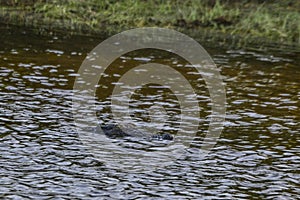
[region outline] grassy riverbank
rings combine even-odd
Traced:
[[[108,32],[110,33],[136,27],[153,26],[173,28],[179,30],[192,30],[203,29],[214,33],[240,37],[244,39],[257,38],[264,40],[282,43],[287,43],[296,45],[300,45],[300,2],[291,0],[284,1],[274,0],[243,0],[239,1],[235,0],[205,0],[201,1],[195,0],[189,0],[185,1],[177,0],[139,0],[141,1],[129,0],[120,1],[114,0],[55,0],[51,1],[45,0],[1,0],[0,18],[2,23],[11,24],[35,28],[41,31],[65,31],[83,34],[90,34]]]

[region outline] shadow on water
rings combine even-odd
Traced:
[[[129,173],[122,169],[122,165],[116,166],[100,162],[88,151],[78,138],[73,121],[72,106],[73,85],[79,67],[88,52],[100,42],[101,38],[57,36],[42,37],[23,31],[1,27],[0,66],[0,146],[1,152],[0,161],[0,197],[16,199],[24,197],[39,198],[127,198],[193,198],[201,196],[209,198],[297,198],[300,194],[299,182],[300,152],[300,112],[300,52],[289,49],[271,47],[266,50],[254,46],[247,48],[229,48],[221,44],[199,40],[213,58],[225,79],[227,96],[227,117],[224,130],[215,148],[205,159],[199,159],[196,154],[174,161],[171,165],[151,171]],[[153,50],[145,50],[127,54],[115,60],[97,91],[99,123],[108,123],[112,118],[108,107],[111,88],[126,70],[142,63],[157,62],[166,64],[175,68],[185,66],[182,72],[195,87],[199,95],[199,104],[201,108],[201,125],[197,135],[200,143],[209,123],[210,101],[208,91],[200,75],[194,73],[192,68],[181,58]],[[141,124],[149,122],[149,113],[144,112],[156,103],[165,108],[168,118],[166,125],[162,127],[163,132],[167,132],[176,136],[177,115],[181,110],[177,100],[168,89],[155,85],[147,85],[133,95],[131,105],[133,117]],[[130,141],[133,148],[139,148],[140,143]],[[110,152],[103,152],[113,156],[113,148]],[[111,142],[120,143],[125,141],[114,140]],[[147,163],[146,159],[141,161]]]

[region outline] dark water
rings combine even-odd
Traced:
[[[80,140],[75,128],[72,110],[73,86],[78,69],[85,57],[101,40],[100,38],[58,36],[44,37],[16,29],[1,28],[0,38],[0,141],[0,197],[4,199],[51,199],[143,199],[148,198],[163,199],[297,199],[300,194],[300,76],[300,52],[289,49],[272,47],[267,50],[252,48],[236,48],[205,41],[200,42],[212,57],[220,70],[226,84],[227,108],[227,117],[224,130],[216,146],[204,160],[194,156],[189,156],[175,161],[170,165],[152,170],[141,170],[137,172],[128,172],[121,166],[111,166],[96,159]],[[108,108],[101,106],[107,104],[112,85],[123,73],[122,69],[133,67],[140,63],[155,62],[164,63],[174,67],[187,64],[182,59],[155,51],[147,50],[125,55],[115,61],[104,82],[97,91],[97,98],[99,102],[99,122],[106,123],[111,119]],[[138,123],[149,123],[149,117],[144,111],[154,102],[166,108],[168,114],[175,116],[179,111],[179,106],[171,92],[162,87],[153,85],[143,89],[133,96],[132,108]],[[186,66],[186,75],[195,86],[200,97],[202,125],[197,135],[201,138],[206,129],[210,112],[210,100],[206,87],[202,84],[197,85],[197,76]],[[163,127],[164,131],[175,134],[176,116],[167,122],[167,126]],[[138,145],[140,141],[132,142],[132,145]],[[114,155],[114,148],[109,152]],[[141,162],[148,163],[147,158]]]

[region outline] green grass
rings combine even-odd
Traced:
[[[260,3],[254,0],[231,1],[225,0],[205,0],[201,1],[197,0],[142,0],[138,1],[134,0],[55,0],[51,1],[43,0],[6,0],[2,5],[0,11],[0,18],[7,23],[49,29],[54,31],[61,30],[73,31],[79,33],[88,33],[115,32],[130,28],[152,26],[165,27],[184,30],[204,29],[218,33],[237,36],[244,38],[260,38],[272,41],[284,43],[290,43],[300,45],[300,2],[290,0],[284,1],[269,0],[264,3]]]
[[[255,11],[249,14],[238,22],[238,24],[232,30],[231,34],[242,34],[249,37],[251,36],[264,37],[274,41],[283,42],[294,42],[300,44],[300,15],[298,11],[272,11],[268,8],[261,6]]]

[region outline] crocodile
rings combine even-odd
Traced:
[[[171,134],[167,133],[157,134],[148,135],[150,134],[143,134],[139,131],[129,130],[125,132],[120,128],[117,126],[113,124],[108,124],[110,125],[103,125],[102,124],[101,129],[105,135],[109,138],[114,139],[118,138],[131,137],[143,137],[147,136],[148,139],[153,140],[173,140],[174,138]],[[100,127],[98,127],[98,133]]]

